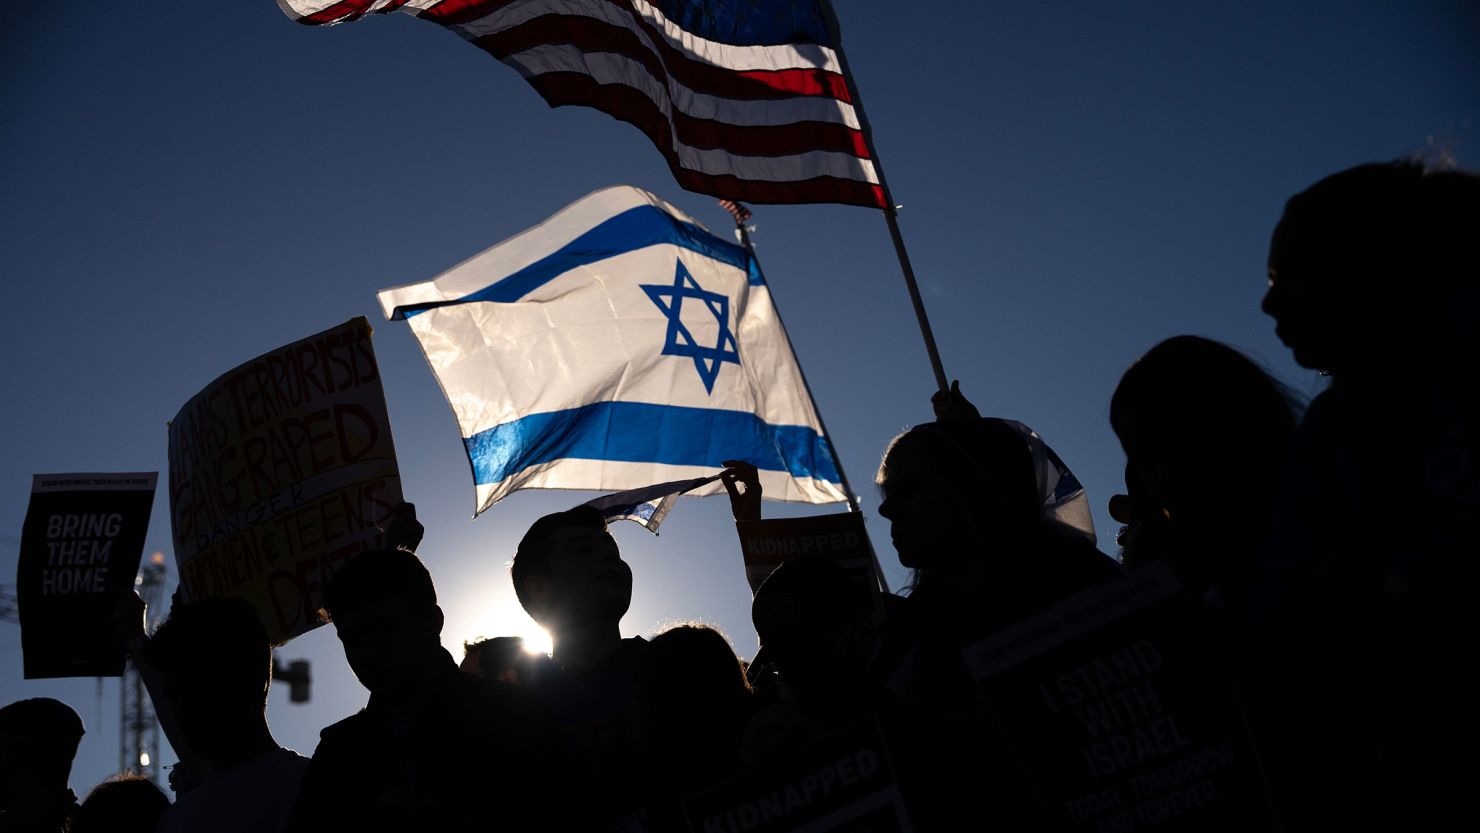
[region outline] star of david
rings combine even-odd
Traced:
[[[659,284],[640,286],[668,320],[667,334],[661,354],[691,358],[707,392],[711,393],[722,363],[727,362],[739,364],[736,340],[729,326],[729,299],[725,294],[703,290],[679,259],[677,263],[675,277],[671,286]],[[685,299],[693,299],[701,303],[714,315],[719,327],[716,343],[712,346],[701,346],[681,319],[682,306]]]

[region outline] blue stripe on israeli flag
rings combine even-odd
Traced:
[[[616,255],[657,244],[671,244],[746,271],[751,284],[763,284],[762,276],[743,247],[714,237],[697,225],[685,222],[651,205],[631,209],[607,220],[550,255],[483,288],[454,299],[399,306],[394,310],[392,318],[410,317],[437,306],[483,301],[496,302],[514,302],[535,289],[569,271]]]
[[[623,402],[602,402],[563,411],[536,414],[483,431],[464,440],[478,484],[495,484],[528,467],[569,457],[724,468],[723,460],[741,459],[761,469],[832,482],[841,481],[827,440],[810,427],[766,424],[752,413]]]
[[[653,194],[622,185],[589,195],[536,226],[427,281],[378,293],[387,317],[407,320],[455,412],[474,474],[479,512],[518,488],[633,489],[659,482],[714,475],[725,460],[740,459],[757,465],[768,498],[819,503],[845,500],[836,466],[763,278],[744,249],[716,236]],[[710,482],[691,493],[716,494],[723,486]]]

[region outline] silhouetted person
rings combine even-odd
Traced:
[[[1312,402],[1293,444],[1267,549],[1261,553],[1250,600],[1252,647],[1265,667],[1269,710],[1288,727],[1296,788],[1310,826],[1375,824],[1409,830],[1480,826],[1480,813],[1467,796],[1480,770],[1477,672],[1474,657],[1480,584],[1472,530],[1480,511],[1480,353],[1480,178],[1458,171],[1434,172],[1402,162],[1361,166],[1329,176],[1289,200],[1270,243],[1268,292],[1262,305],[1299,364],[1330,373],[1332,385]],[[1360,811],[1347,800],[1352,793],[1368,797]]]
[[[842,567],[826,559],[804,558],[783,563],[759,586],[751,606],[752,620],[768,662],[776,671],[788,690],[820,726],[837,727],[863,716],[871,707],[876,682],[868,677],[869,666],[878,648],[874,604],[867,587],[860,586]]]
[[[989,806],[991,826],[1021,826],[1040,812],[1014,761],[1008,758],[995,728],[979,713],[976,686],[961,657],[961,650],[1074,594],[1119,576],[1118,566],[1095,548],[1082,489],[1053,453],[1026,426],[1000,419],[976,418],[962,405],[949,420],[922,424],[894,439],[876,476],[884,496],[879,512],[891,521],[891,535],[901,563],[915,572],[905,607],[887,621],[879,661],[888,675],[887,693],[896,706],[887,716],[911,814],[922,829],[949,829],[956,820]]]
[[[325,604],[353,672],[371,694],[364,710],[324,729],[303,783],[290,830],[297,831],[387,831],[480,829],[487,826],[489,805],[507,806],[507,830],[538,829],[534,814],[551,817],[556,827],[561,816],[543,791],[554,766],[540,711],[514,686],[487,682],[460,671],[440,642],[443,618],[431,577],[416,555],[404,550],[365,551],[338,570],[325,588]]]
[[[703,624],[683,624],[669,628],[651,639],[646,663],[637,675],[635,716],[649,829],[684,831],[679,801],[737,774],[741,767],[741,739],[751,711],[751,693],[741,664],[723,633]]]
[[[69,833],[154,833],[162,816],[170,807],[170,802],[164,793],[148,779],[138,775],[122,775],[106,780],[94,787],[82,803],[72,820]]]
[[[273,738],[266,719],[267,694],[271,683],[271,643],[253,606],[241,598],[204,598],[172,606],[168,619],[151,635],[142,655],[162,677],[164,695],[188,747],[208,762],[212,770],[202,783],[180,796],[161,821],[160,833],[201,830],[224,831],[275,831],[283,828],[309,760],[280,746]]]
[[[866,677],[867,667],[877,648],[877,610],[871,588],[856,581],[848,572],[830,559],[805,557],[787,561],[775,569],[756,590],[751,609],[752,620],[762,647],[751,670],[759,682],[765,709],[778,701],[800,701],[815,717],[804,721],[816,730],[855,719],[867,709],[874,688]],[[742,461],[726,461],[722,480],[728,492],[735,521],[759,520],[763,491],[756,466]],[[772,696],[770,674],[778,675],[783,690]],[[783,738],[765,739],[757,732],[753,739],[764,748]],[[885,603],[899,600],[891,596]]]
[[[0,709],[0,831],[7,833],[56,833],[63,831],[77,807],[76,796],[68,785],[73,760],[85,731],[81,719],[70,706],[50,698],[35,698],[13,702]]]
[[[534,663],[534,656],[526,650],[524,640],[520,637],[509,636],[488,638],[464,644],[465,656],[459,667],[463,671],[484,679],[514,684],[529,683]]]
[[[536,661],[531,684],[556,723],[578,781],[589,784],[588,825],[611,827],[637,810],[637,773],[631,765],[635,753],[631,692],[635,676],[649,648],[642,638],[622,639],[619,624],[631,601],[632,576],[599,510],[584,505],[542,517],[534,523],[520,542],[510,573],[520,603],[533,620],[549,632],[553,646],[552,656]]]
[[[875,603],[876,589],[859,582],[832,559],[804,557],[787,561],[772,571],[757,589],[751,606],[752,622],[762,645],[746,671],[752,686],[752,713],[740,748],[745,766],[760,766],[855,721],[872,710],[882,683],[870,666],[878,651],[879,609]],[[752,463],[731,460],[722,475],[736,523],[761,519],[762,490],[758,470]],[[886,611],[904,603],[896,596],[884,596],[882,606]]]
[[[1162,559],[1170,563],[1181,582],[1197,597],[1212,594],[1217,605],[1241,605],[1255,551],[1267,535],[1273,501],[1285,455],[1300,416],[1293,394],[1242,353],[1218,342],[1195,336],[1177,336],[1157,344],[1126,371],[1112,397],[1109,418],[1127,456],[1126,482],[1128,494],[1116,498],[1130,509],[1121,560],[1131,568]]]

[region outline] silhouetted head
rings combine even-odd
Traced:
[[[343,646],[348,663],[358,679],[372,694],[384,692],[392,694],[413,687],[443,654],[439,640],[444,620],[429,573],[416,555],[406,550],[372,550],[362,553],[337,570],[325,590],[325,606]]]
[[[267,693],[271,680],[271,644],[253,605],[239,597],[202,598],[173,606],[167,619],[149,640],[144,656],[162,674],[164,690],[190,748],[209,761],[221,761],[239,757],[243,746],[255,740],[264,724]]]
[[[85,730],[81,719],[70,706],[50,698],[32,698],[11,703],[0,709],[0,810],[9,810],[30,802],[51,800],[56,793],[66,791],[72,763]]]
[[[1001,419],[983,419],[921,424],[895,438],[886,452],[876,478],[884,497],[878,512],[891,521],[891,536],[903,566],[920,570],[950,569],[959,558],[980,558],[982,551],[1002,542],[1018,542],[1028,535],[1041,517],[1041,506],[1031,452],[1023,436]]]
[[[683,795],[726,775],[725,768],[738,759],[741,732],[751,694],[743,666],[723,633],[704,624],[676,624],[651,639],[635,681],[634,717],[637,730],[649,758],[648,767],[663,781],[681,783]]]
[[[1363,165],[1329,176],[1289,200],[1272,236],[1268,268],[1268,289],[1261,308],[1276,320],[1276,332],[1301,365],[1339,375],[1368,368],[1387,345],[1397,325],[1416,305],[1437,302],[1433,291],[1456,279],[1473,281],[1480,266],[1480,178],[1459,171],[1428,172],[1418,163],[1402,162]]]
[[[147,778],[135,775],[122,775],[110,778],[93,788],[72,818],[67,833],[153,833],[170,803],[165,794]]]
[[[814,706],[831,706],[838,698],[858,693],[862,676],[874,650],[873,600],[868,587],[861,585],[835,562],[817,558],[789,560],[771,573],[757,590],[751,609],[753,623],[767,656],[783,678],[802,700]]]
[[[630,567],[622,560],[616,542],[607,530],[605,518],[597,508],[584,505],[542,517],[533,524],[521,541],[511,567],[511,575],[517,596],[525,611],[539,624],[553,630],[575,624],[616,624],[626,613],[631,601],[632,575]]]
[[[731,710],[743,707],[750,691],[743,667],[726,637],[714,627],[700,623],[673,625],[650,640],[638,681],[646,691],[646,701],[668,715],[684,714],[697,716],[708,710]]]
[[[523,638],[515,636],[489,638],[464,644],[465,656],[460,666],[461,670],[488,680],[494,680],[514,684],[528,681],[534,665],[533,656],[526,650]]]
[[[1300,410],[1292,393],[1242,353],[1218,342],[1194,336],[1178,336],[1157,344],[1126,371],[1112,398],[1110,419],[1128,459],[1127,484],[1136,521],[1151,528],[1167,522],[1205,541],[1226,536],[1244,540],[1262,533],[1286,447],[1297,426]]]

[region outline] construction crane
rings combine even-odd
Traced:
[[[143,776],[163,787],[160,778],[159,725],[150,696],[139,673],[130,660],[120,681],[120,726],[119,771]],[[155,552],[141,567],[135,579],[135,589],[146,604],[146,631],[152,631],[163,592],[166,572],[166,556],[161,552]]]
[[[18,612],[18,599],[15,586],[8,584],[0,584],[0,621],[19,623]],[[20,539],[5,535],[0,535],[0,542],[9,545],[19,548],[21,542]]]

